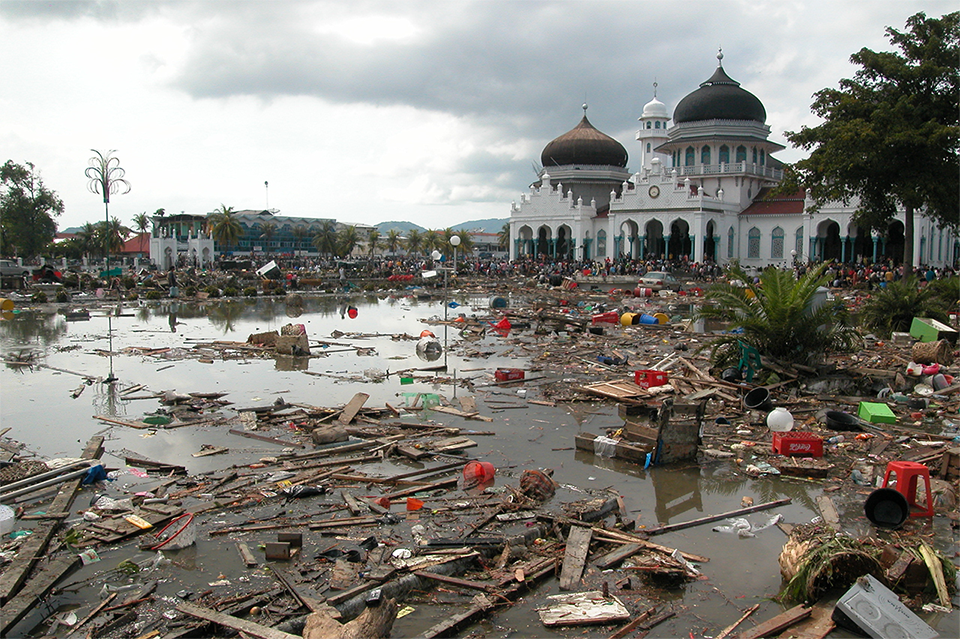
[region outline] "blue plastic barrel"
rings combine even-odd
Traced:
[[[659,320],[655,317],[649,314],[643,313],[640,317],[639,323],[641,324],[654,325],[659,323]]]

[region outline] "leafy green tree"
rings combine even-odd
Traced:
[[[0,181],[4,190],[0,195],[0,255],[18,255],[29,258],[36,256],[54,239],[57,227],[54,218],[63,213],[64,206],[57,193],[47,188],[37,173],[33,164],[20,165],[8,160],[0,169]]]
[[[140,238],[140,251],[144,253],[144,236],[146,232],[151,226],[151,220],[149,215],[145,212],[142,212],[133,216],[132,220]]]
[[[510,235],[510,223],[506,222],[498,233],[498,248],[502,251],[506,251],[509,249]]]
[[[227,250],[235,246],[238,242],[242,234],[243,230],[242,226],[236,216],[234,208],[221,204],[220,208],[213,212],[208,217],[211,233],[214,239],[220,246],[221,251]]]
[[[421,253],[424,248],[424,238],[422,233],[417,229],[411,229],[407,234],[406,242],[405,242],[407,254],[413,254],[415,255]]]
[[[708,345],[713,363],[719,366],[734,364],[740,357],[740,342],[753,347],[763,356],[786,362],[806,364],[815,363],[826,353],[850,350],[860,343],[860,335],[852,325],[843,303],[838,301],[817,305],[815,298],[819,287],[826,284],[825,264],[810,270],[797,281],[792,271],[774,268],[765,269],[760,275],[758,284],[739,267],[728,269],[729,281],[715,284],[708,289],[706,297],[711,304],[702,306],[696,317],[729,322],[732,329],[742,329],[742,333],[727,333],[715,339]]]
[[[887,283],[885,288],[873,292],[861,308],[859,315],[860,322],[866,327],[876,332],[880,337],[888,338],[893,331],[908,331],[914,317],[929,317],[944,322],[948,321],[947,308],[937,288],[929,285],[921,287],[916,276]]]
[[[394,228],[389,230],[385,240],[385,245],[388,251],[392,254],[396,254],[399,249],[402,245],[402,236],[399,230]]]
[[[355,226],[350,225],[341,228],[337,236],[337,255],[341,257],[348,257],[360,242],[360,236]]]
[[[368,230],[366,239],[368,255],[372,257],[381,244],[381,235],[378,229],[374,227]]]
[[[337,249],[337,231],[335,222],[331,220],[324,220],[314,236],[312,243],[321,255],[327,255],[331,256],[335,254]]]
[[[901,52],[875,52],[865,47],[850,57],[859,68],[852,79],[840,79],[840,89],[825,88],[816,93],[811,109],[824,123],[785,134],[791,143],[812,153],[792,166],[793,176],[784,183],[785,190],[799,185],[810,189],[816,207],[830,201],[859,199],[858,222],[862,228],[883,229],[901,205],[905,211],[904,276],[912,273],[915,212],[922,210],[945,226],[960,229],[960,199],[957,195],[957,177],[960,172],[960,110],[957,106],[960,84],[957,62],[960,58],[960,12],[949,13],[936,20],[920,12],[908,18],[904,33],[888,27],[885,34]]]

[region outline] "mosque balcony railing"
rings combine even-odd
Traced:
[[[682,177],[695,176],[731,175],[740,174],[753,175],[777,180],[781,180],[783,176],[783,170],[753,163],[743,162],[733,162],[735,163],[701,164],[678,167],[678,175]]]

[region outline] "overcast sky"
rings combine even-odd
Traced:
[[[328,217],[355,224],[407,219],[428,228],[441,228],[472,219],[508,217],[510,204],[533,180],[543,146],[577,124],[587,101],[591,123],[627,147],[631,171],[638,168],[637,120],[658,82],[658,96],[670,109],[714,72],[718,47],[723,47],[725,71],[764,103],[772,139],[785,144],[783,132],[816,123],[809,111],[812,93],[854,73],[848,56],[863,47],[890,50],[884,27],[903,29],[907,18],[920,10],[937,17],[956,8],[956,1],[866,0],[597,1],[452,0],[250,1],[0,1],[0,46],[4,68],[0,90],[0,161],[32,162],[65,203],[60,229],[104,219],[102,199],[88,192],[84,175],[92,150],[115,150],[133,190],[111,198],[110,213],[127,225],[138,212],[207,213],[223,204],[239,209],[278,209],[281,215]],[[776,156],[787,162],[802,157],[790,147]]]

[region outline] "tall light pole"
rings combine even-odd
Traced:
[[[93,193],[102,195],[105,208],[105,268],[109,282],[109,252],[110,248],[109,225],[109,209],[110,195],[118,192],[122,194],[128,193],[131,189],[129,182],[124,178],[125,170],[119,166],[119,160],[113,154],[114,150],[107,151],[105,154],[96,150],[92,150],[96,155],[89,160],[89,165],[85,172],[88,182],[88,189]]]
[[[93,193],[102,195],[105,208],[105,225],[104,232],[105,254],[105,270],[108,284],[110,280],[109,265],[110,238],[109,219],[109,207],[110,195],[118,192],[122,194],[128,193],[131,189],[129,182],[124,178],[125,172],[119,165],[119,160],[113,155],[114,149],[104,153],[96,150],[92,150],[96,155],[89,160],[89,165],[85,172],[88,182],[88,189]],[[110,372],[105,381],[109,384],[117,380],[113,372],[112,359],[112,318],[108,314],[108,334],[110,346]]]

